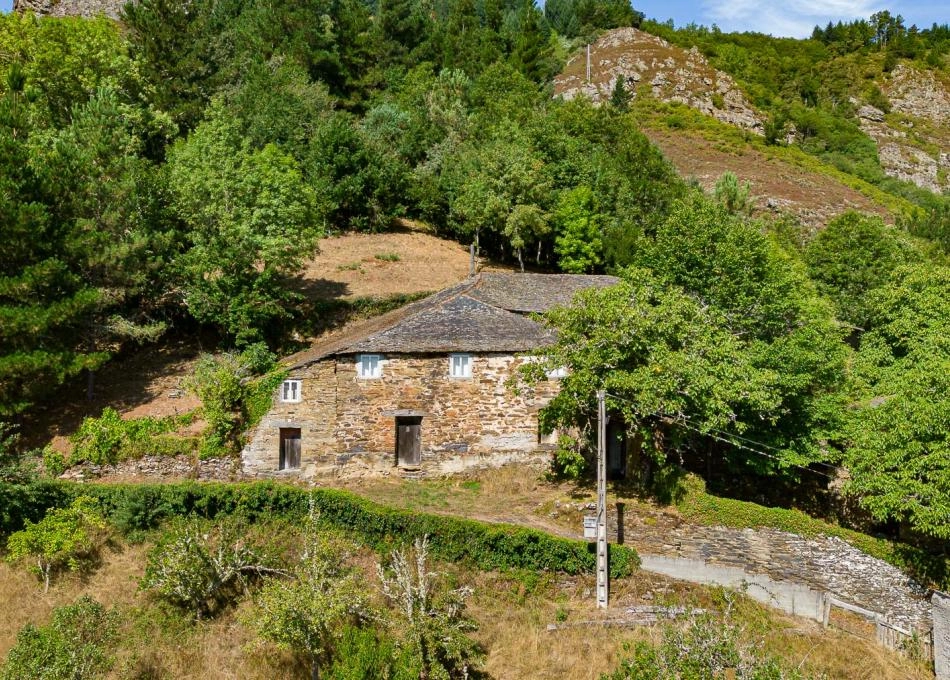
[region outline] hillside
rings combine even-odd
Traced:
[[[470,255],[467,248],[407,224],[403,230],[385,234],[343,234],[323,240],[318,252],[306,261],[296,283],[312,303],[332,303],[332,308],[323,307],[321,323],[315,326],[320,334],[345,331],[346,324],[374,311],[374,306],[442,289],[463,280],[469,275]],[[83,384],[67,390],[74,398],[63,395],[50,407],[37,409],[30,415],[27,442],[30,446],[41,447],[48,443],[64,453],[69,450],[68,439],[85,416],[98,416],[105,407],[115,408],[126,418],[160,418],[189,412],[200,406],[200,400],[182,389],[182,380],[192,374],[200,353],[214,350],[213,339],[185,336],[125,354],[97,374],[94,400],[86,401]],[[479,271],[502,268],[489,261],[478,260]],[[197,423],[184,433],[199,432],[202,423]]]
[[[919,187],[938,193],[950,189],[950,78],[946,74],[899,64],[879,84],[889,106],[888,113],[868,104],[858,109],[861,129],[876,142],[881,165],[889,176],[912,182]]]
[[[713,67],[696,46],[686,49],[639,29],[623,28],[605,32],[590,45],[591,80],[586,81],[587,53],[584,47],[573,54],[554,81],[555,95],[567,100],[582,96],[599,103],[608,103],[619,77],[633,97],[632,106],[641,119],[645,132],[684,177],[696,179],[708,191],[723,172],[729,171],[750,184],[756,205],[765,214],[785,210],[813,228],[824,224],[838,213],[851,209],[894,217],[896,197],[887,197],[861,179],[812,163],[810,167],[777,148],[761,143],[768,112],[759,112],[730,74]],[[890,104],[889,114],[853,99],[861,129],[875,142],[884,173],[937,193],[947,186],[950,140],[950,101],[944,76],[939,73],[899,64],[880,84]],[[683,119],[669,120],[676,112],[662,109],[662,104],[684,105],[707,117],[756,137],[741,137],[718,131],[714,125]],[[784,141],[795,146],[801,139],[794,128],[788,129]]]

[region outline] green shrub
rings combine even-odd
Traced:
[[[105,521],[99,510],[97,500],[88,496],[79,496],[66,508],[50,508],[42,520],[36,523],[27,522],[22,529],[10,535],[7,541],[7,561],[29,563],[29,569],[37,574],[44,582],[44,591],[48,590],[52,575],[63,570],[77,571],[97,553],[99,543],[96,539],[96,531],[105,528]]]
[[[578,479],[588,470],[588,465],[579,448],[578,442],[574,438],[561,434],[558,438],[558,445],[551,462],[551,476],[555,479]]]
[[[74,464],[89,462],[97,465],[114,464],[120,461],[137,458],[147,455],[177,455],[194,453],[195,439],[165,436],[191,421],[194,416],[190,414],[160,418],[147,417],[134,419],[123,419],[117,411],[107,406],[98,418],[87,417],[70,439],[74,447],[68,462]]]
[[[60,452],[50,447],[43,449],[43,465],[48,475],[52,477],[57,477],[65,472],[68,467],[66,457]]]
[[[249,539],[242,523],[231,517],[212,526],[193,520],[182,520],[165,533],[149,552],[145,573],[140,586],[200,619],[213,616],[225,607],[232,605],[242,593],[247,592],[249,585],[266,574],[281,573],[273,556]]]
[[[71,605],[60,607],[53,611],[51,624],[39,627],[29,624],[19,631],[15,645],[9,651],[6,662],[0,670],[0,680],[74,680],[78,678],[104,677],[115,661],[108,653],[117,636],[118,617],[91,598],[84,596]]]
[[[711,680],[728,677],[738,680],[793,680],[805,677],[796,669],[784,667],[779,660],[762,651],[761,644],[741,639],[740,629],[728,621],[716,620],[707,614],[690,619],[686,624],[671,624],[664,627],[662,641],[657,647],[644,642],[637,643],[632,652],[613,673],[601,675],[601,680]]]
[[[401,260],[401,256],[397,253],[391,252],[385,252],[381,253],[376,253],[373,258],[380,261],[391,262],[397,262]]]

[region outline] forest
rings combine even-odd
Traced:
[[[222,349],[291,351],[306,310],[293,278],[324,236],[345,231],[386,232],[398,218],[412,218],[495,259],[542,271],[619,274],[623,282],[547,319],[561,339],[537,366],[570,366],[562,393],[543,414],[548,426],[587,423],[598,386],[648,446],[653,480],[660,485],[670,468],[713,450],[727,470],[772,479],[805,498],[815,482],[841,481],[881,529],[923,542],[950,537],[950,201],[884,175],[873,142],[858,128],[851,96],[887,107],[872,79],[850,77],[858,66],[883,74],[905,61],[947,76],[948,26],[917,29],[884,11],[864,21],[818,27],[808,41],[651,22],[622,0],[558,0],[540,8],[519,0],[310,0],[303,2],[248,0],[144,0],[126,7],[121,21],[0,16],[0,443],[5,465],[17,455],[15,427],[35,405],[51,402],[63,386],[88,381],[112,358],[176,332],[211,331]],[[790,218],[753,216],[747,187],[725,174],[711,196],[681,177],[645,137],[622,95],[603,106],[552,99],[550,81],[570,54],[604,29],[632,24],[684,46],[696,45],[740,84],[769,119],[766,139],[780,145],[786,125],[794,124],[806,153],[909,201],[914,208],[889,223],[876,216],[845,212],[814,234]],[[565,449],[562,469],[579,466]]]

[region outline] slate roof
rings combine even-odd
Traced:
[[[506,273],[484,273],[407,306],[353,326],[344,333],[330,337],[285,360],[287,368],[300,368],[328,356],[361,353],[404,354],[408,353],[487,352],[522,352],[552,343],[554,334],[524,313],[541,313],[556,306],[569,304],[575,293],[586,288],[611,286],[619,280],[609,276],[557,275]]]

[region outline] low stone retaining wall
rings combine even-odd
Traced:
[[[189,456],[145,456],[139,459],[122,461],[111,465],[95,465],[87,462],[70,468],[59,478],[70,480],[84,480],[110,476],[127,477],[145,477],[153,480],[184,479],[191,479],[221,481],[235,481],[241,479],[239,459],[217,458],[202,460]]]

